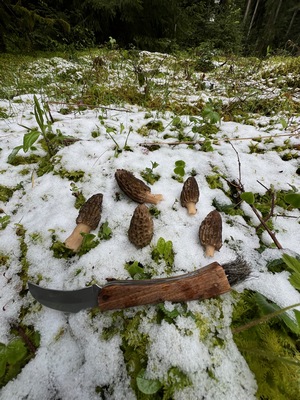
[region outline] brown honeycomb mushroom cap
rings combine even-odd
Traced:
[[[147,206],[144,204],[140,204],[142,205],[137,206],[131,219],[130,226],[128,232],[128,237],[131,243],[133,243],[136,247],[141,248],[147,246],[151,242],[153,235],[153,221]]]
[[[199,199],[199,188],[196,179],[192,176],[191,175],[184,183],[181,193],[180,200],[182,207],[186,207],[188,211],[188,213],[192,215],[197,213],[197,211],[195,206]]]
[[[126,170],[122,169],[118,169],[115,173],[115,177],[120,188],[129,198],[138,203],[149,203],[156,204],[164,198],[160,194],[154,195],[156,194],[151,194],[151,190],[149,186],[148,186],[141,180],[137,178],[130,172]]]
[[[92,230],[96,229],[99,223],[101,218],[102,206],[103,195],[100,193],[94,195],[85,202],[81,208],[78,215],[76,219],[76,226],[71,235],[66,239],[64,243],[66,247],[76,252],[78,251],[83,241],[82,233],[88,233]]]
[[[103,195],[100,193],[94,195],[87,200],[82,206],[79,212],[78,216],[76,220],[76,224],[84,224],[90,227],[92,229],[90,230],[95,230],[97,227],[100,221],[101,217],[102,207]]]
[[[206,255],[210,257],[214,255],[215,250],[219,251],[222,246],[222,219],[220,214],[217,210],[213,210],[215,211],[210,212],[202,222],[200,226],[199,233],[199,237],[201,245],[205,247]]]

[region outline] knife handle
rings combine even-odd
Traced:
[[[214,262],[193,272],[173,277],[156,279],[142,280],[120,280],[112,281],[103,286],[98,297],[98,302],[99,308],[103,311],[117,309],[122,309],[130,307],[167,301],[176,302],[211,298],[227,292],[231,290],[225,271],[218,262]]]

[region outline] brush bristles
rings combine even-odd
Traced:
[[[227,278],[231,286],[240,283],[245,280],[249,276],[251,271],[250,267],[244,259],[240,257],[237,258],[237,259],[232,262],[222,265],[223,268],[227,276]]]

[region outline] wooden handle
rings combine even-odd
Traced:
[[[102,288],[98,298],[98,302],[99,306],[102,311],[117,309],[122,309],[130,307],[167,301],[177,302],[211,298],[232,290],[231,289],[224,270],[216,261],[196,271],[186,274],[168,278],[148,280],[139,280],[113,281],[108,283]]]

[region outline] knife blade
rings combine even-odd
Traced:
[[[27,282],[31,294],[38,302],[47,307],[64,312],[73,313],[88,308],[99,307],[101,311],[114,310],[149,304],[153,304],[166,301],[177,302],[183,302],[193,300],[205,299],[215,297],[232,290],[228,278],[228,265],[222,267],[218,262],[214,262],[202,268],[186,274],[165,278],[138,280],[114,280],[109,282],[103,286],[94,285],[78,290],[55,290],[42,287],[31,282]]]

